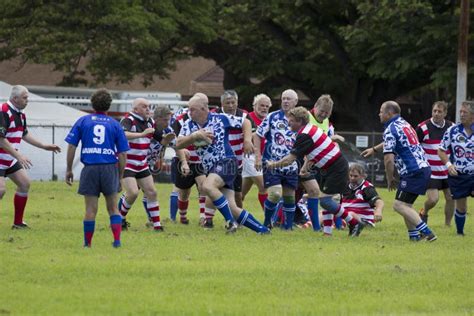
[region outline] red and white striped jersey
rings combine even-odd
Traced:
[[[291,152],[296,154],[296,156],[301,156],[301,153],[297,154],[299,145],[305,145],[304,155],[306,155],[308,159],[314,162],[316,167],[322,169],[326,169],[332,165],[341,155],[339,147],[325,134],[323,130],[311,124],[307,124],[298,131],[296,141],[293,148],[296,150]]]
[[[228,140],[235,155],[237,160],[237,165],[239,168],[242,166],[243,152],[243,135],[242,128],[229,128]],[[247,112],[240,109],[236,109],[236,114],[233,116],[246,118],[248,114]],[[224,113],[220,107],[216,112],[219,113]]]
[[[453,125],[453,123],[449,121],[445,120],[443,126],[439,126],[434,123],[432,119],[428,119],[420,123],[417,127],[416,132],[422,147],[425,151],[426,157],[431,168],[431,179],[446,179],[448,176],[448,171],[446,166],[442,162],[437,153],[438,148],[444,134],[449,127]]]
[[[129,142],[130,149],[127,153],[127,156],[125,169],[127,169],[137,173],[148,169],[147,155],[150,145],[151,140],[154,134],[148,134],[147,136],[133,139],[130,139]],[[122,119],[120,123],[125,132],[141,133],[148,128],[154,127],[154,122],[151,118],[147,120],[145,120],[139,116],[129,111]]]
[[[175,135],[179,135],[182,127],[191,119],[188,112],[185,112],[177,117],[175,121],[172,126],[172,127],[174,131]],[[189,151],[189,156],[188,163],[198,164],[202,162],[200,158],[197,154],[195,145],[192,144],[185,148]]]
[[[377,193],[375,189],[372,184],[368,180],[364,180],[358,187],[353,189],[349,188],[342,196],[341,203],[342,206],[346,211],[353,212],[359,215],[359,217],[367,220],[373,223],[374,221],[374,209],[371,205],[375,205],[375,201],[379,198]]]
[[[1,110],[2,114],[0,118],[0,137],[3,137],[7,139],[15,150],[18,150],[22,139],[28,132],[26,122],[26,117],[24,113],[16,108],[9,100],[7,103],[2,104]],[[8,153],[2,148],[0,148],[0,169],[3,170],[7,169],[14,165],[18,161]]]

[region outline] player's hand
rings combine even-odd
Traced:
[[[74,176],[73,177],[73,172],[71,171],[66,171],[66,174],[65,179],[66,183],[70,186],[72,185]]]
[[[155,130],[153,127],[150,127],[146,129],[142,132],[143,137],[144,136],[145,136],[149,134],[153,134]]]
[[[382,214],[381,213],[377,213],[377,211],[374,215],[374,221],[377,222],[381,222],[383,217],[382,218]]]
[[[360,155],[366,158],[371,156],[375,153],[373,148],[368,148],[363,151],[362,151]]]
[[[389,181],[387,188],[388,188],[388,191],[396,190],[398,186],[398,184],[396,180],[395,179],[391,179],[393,180]]]
[[[22,155],[19,155],[19,158],[17,159],[20,165],[25,169],[30,169],[33,165],[31,161],[26,157]]]
[[[254,166],[256,170],[257,171],[261,171],[262,169],[262,162],[261,158],[257,158],[256,156]]]
[[[186,160],[189,160],[190,158],[190,154],[189,150],[185,149],[181,149],[183,153]]]
[[[61,148],[57,145],[53,144],[47,144],[49,145],[45,145],[44,149],[48,151],[52,151],[52,152],[56,153],[56,154],[61,152]]]
[[[182,175],[187,176],[189,175],[191,171],[189,166],[187,162],[181,162],[180,165],[180,170]]]
[[[243,146],[244,153],[245,155],[249,155],[254,153],[254,147],[251,141],[244,141]]]
[[[458,176],[458,173],[454,165],[449,165],[448,170],[449,175],[454,176]]]
[[[338,142],[345,142],[345,138],[343,136],[339,135],[333,135],[331,138],[331,140]]]
[[[175,139],[176,135],[174,133],[171,133],[163,135],[163,137],[161,143],[163,146],[167,146]]]
[[[209,131],[204,129],[201,129],[193,133],[194,140],[201,140],[206,142],[209,144],[213,143],[214,135],[213,133]]]

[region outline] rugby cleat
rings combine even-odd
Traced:
[[[126,230],[124,231],[128,230],[129,226],[130,228],[130,223],[125,219],[127,218],[122,218],[122,222],[121,227],[122,225],[122,230]]]
[[[226,234],[232,234],[236,232],[238,228],[238,227],[235,223],[235,222],[228,221],[225,227],[226,231]]]
[[[19,224],[14,224],[12,225],[12,229],[15,230],[30,229],[30,227],[24,222],[23,222]]]
[[[355,225],[349,225],[349,237],[358,237],[363,229],[365,228],[365,223],[361,221],[362,222],[359,222]]]

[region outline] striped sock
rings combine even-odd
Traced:
[[[95,229],[95,220],[90,221],[86,220],[83,221],[84,241],[84,247],[91,247],[91,244],[93,236]]]
[[[420,239],[420,234],[418,230],[408,230],[408,232],[409,240],[414,241],[419,241]]]
[[[322,211],[323,223],[323,230],[324,234],[331,235],[332,235],[332,228],[334,215],[327,211],[328,210],[324,210]]]
[[[189,201],[183,201],[179,199],[178,200],[178,209],[180,217],[180,222],[184,224],[188,224],[189,222],[187,218],[187,212],[189,204]]]
[[[226,199],[224,195],[223,195],[216,200],[212,202],[221,213],[227,222],[234,222],[234,219],[231,212],[230,208]]]
[[[116,247],[120,247],[121,245],[120,237],[122,228],[121,223],[122,220],[121,215],[117,215],[119,214],[110,216],[110,225],[113,235],[114,239],[113,246]]]
[[[262,225],[259,221],[254,218],[252,214],[245,210],[242,210],[242,211],[237,220],[238,223],[258,233],[263,233],[268,231],[268,228]]]
[[[206,196],[201,195],[199,196],[200,218],[205,218],[205,208]]]
[[[267,192],[266,194],[265,192],[264,194],[258,193],[258,199],[263,210],[265,210],[265,201],[267,200],[268,196]]]
[[[425,235],[429,235],[433,233],[432,232],[429,228],[425,222],[421,221],[416,227],[417,231]]]
[[[336,212],[335,216],[344,219],[349,225],[354,226],[358,224],[358,221],[350,215],[348,211],[347,211],[341,206],[339,206],[339,210]],[[342,224],[342,221],[341,222]]]
[[[272,218],[274,214],[276,209],[277,203],[274,203],[267,199],[264,203],[264,214],[265,212],[264,219],[264,223],[263,225],[267,227],[272,224]]]
[[[213,208],[211,208],[205,207],[205,218],[208,219],[212,219],[214,217],[216,210]]]
[[[284,224],[283,228],[286,230],[292,230],[293,226],[294,219],[295,213],[295,204],[293,203],[284,203],[283,206],[283,210],[285,218]]]
[[[174,192],[173,190],[170,195],[170,219],[174,221],[176,221],[176,217],[178,209],[178,192]]]
[[[150,215],[151,219],[153,223],[153,226],[155,230],[161,230],[160,213],[159,205],[158,201],[148,201],[148,212]]]
[[[464,229],[466,218],[466,213],[461,213],[457,208],[455,211],[455,222],[457,230],[457,234],[464,235]]]
[[[131,205],[126,201],[125,194],[122,194],[122,195],[119,200],[118,205],[118,209],[124,219],[126,217],[131,207]]]

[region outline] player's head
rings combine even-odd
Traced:
[[[269,113],[269,109],[272,105],[271,103],[271,99],[265,94],[259,94],[254,97],[253,103],[253,107],[254,111],[260,119],[261,119],[265,118],[268,114]]]
[[[298,101],[298,96],[296,92],[292,89],[288,89],[284,91],[283,92],[281,96],[281,109],[285,112],[287,112],[292,109],[297,105]]]
[[[400,107],[397,102],[393,101],[385,101],[381,106],[379,114],[380,119],[381,123],[384,123],[388,121],[393,117],[397,115],[400,115],[401,111]]]
[[[471,124],[471,129],[474,128],[473,123],[474,125],[474,101],[464,101],[461,106],[460,111],[460,120],[462,124],[467,126]]]
[[[221,103],[222,111],[225,113],[234,115],[238,106],[238,95],[236,91],[234,90],[226,90],[221,96],[220,101],[221,99]]]
[[[144,98],[138,98],[133,101],[132,106],[132,111],[144,119],[148,119],[150,116],[150,102]]]
[[[28,100],[28,89],[25,87],[21,85],[17,85],[13,86],[11,91],[10,100],[17,108],[21,110],[25,108],[27,106]]]
[[[334,102],[329,94],[325,94],[320,96],[314,105],[314,111],[316,120],[321,123],[322,122],[327,118],[331,117]]]
[[[202,98],[198,96],[193,96],[188,102],[189,114],[192,120],[200,124],[204,124],[207,120],[207,119],[209,112],[208,106],[203,98]]]
[[[208,106],[209,102],[208,96],[207,95],[203,93],[198,92],[194,94],[194,96],[200,98],[205,102],[206,106]]]
[[[356,185],[360,184],[367,176],[366,172],[364,168],[361,164],[356,163],[352,163],[349,167],[349,180],[351,184]]]
[[[288,120],[291,130],[296,132],[304,126],[308,124],[309,120],[309,113],[304,107],[300,106],[292,109],[287,113],[288,117]]]
[[[155,121],[155,127],[161,130],[162,129],[166,128],[169,124],[172,114],[172,112],[167,105],[157,105],[155,109],[153,114],[153,118]]]
[[[441,124],[446,116],[447,114],[448,107],[448,103],[444,101],[438,101],[434,103],[432,107],[432,117],[434,122],[438,124]]]
[[[92,94],[91,99],[91,103],[94,110],[98,112],[107,112],[109,109],[111,105],[112,101],[112,97],[108,90],[103,88],[99,89]]]

